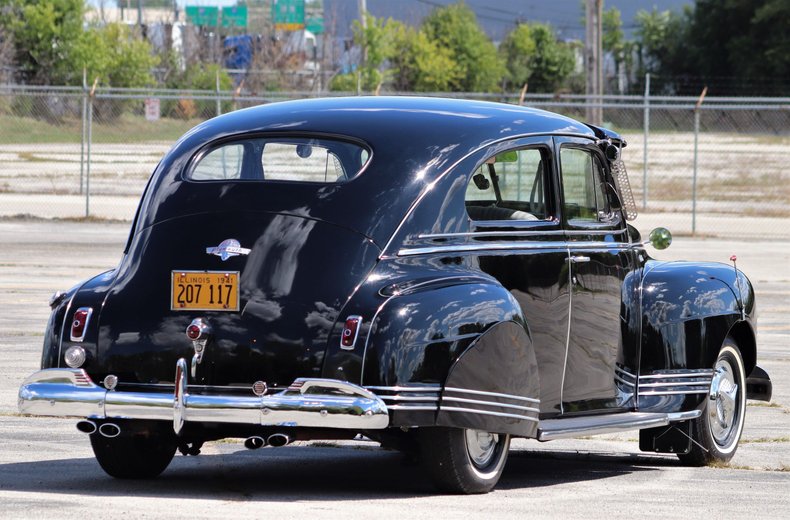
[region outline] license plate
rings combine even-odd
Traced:
[[[201,310],[224,311],[239,311],[239,297],[238,286],[239,272],[215,271],[171,271],[171,310]]]

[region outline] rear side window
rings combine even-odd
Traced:
[[[233,180],[301,182],[318,183],[339,183],[352,179],[361,172],[370,156],[370,151],[358,144],[342,140],[307,138],[255,138],[226,142],[207,151],[200,156],[188,172],[187,178],[194,181],[224,181]]]

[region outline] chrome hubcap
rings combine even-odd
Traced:
[[[738,408],[738,393],[739,387],[736,381],[733,368],[729,361],[725,359],[719,359],[716,364],[710,390],[710,400],[708,408],[710,430],[715,442],[722,446],[728,445],[734,432],[736,431],[740,412]]]
[[[473,430],[469,429],[465,431],[467,450],[470,459],[476,467],[482,468],[488,465],[494,459],[499,439],[499,435],[479,430]]]

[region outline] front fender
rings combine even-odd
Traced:
[[[712,368],[724,340],[733,329],[745,326],[753,327],[755,306],[752,286],[744,275],[726,264],[686,262],[648,262],[642,284],[642,341],[640,361],[640,376],[645,376]],[[667,407],[666,400],[672,399],[678,402],[669,408],[691,409],[701,400],[701,395],[640,396],[640,408],[645,411],[652,406]],[[743,344],[742,348],[745,360],[754,360],[754,344]]]

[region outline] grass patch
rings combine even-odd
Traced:
[[[198,119],[186,120],[163,118],[158,121],[150,122],[143,117],[130,114],[125,114],[114,121],[105,123],[94,120],[92,128],[92,143],[126,144],[158,142],[172,143],[188,130],[203,121]],[[56,123],[29,117],[19,117],[0,114],[0,143],[7,144],[81,143],[82,125],[80,118],[66,118]]]

